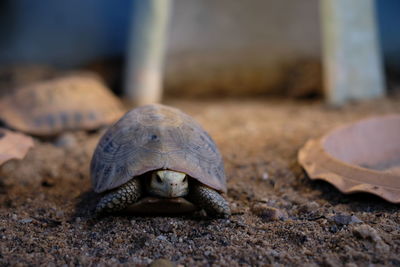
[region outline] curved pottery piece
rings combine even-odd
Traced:
[[[365,192],[371,193],[381,197],[386,200],[393,203],[400,203],[400,114],[371,118],[362,120],[355,123],[343,126],[332,131],[320,138],[309,140],[298,153],[298,159],[300,163],[306,171],[311,179],[322,179],[332,184],[344,193]]]
[[[8,161],[12,159],[23,159],[31,147],[33,147],[34,143],[32,138],[23,134],[10,131],[0,127],[0,165],[1,165]]]

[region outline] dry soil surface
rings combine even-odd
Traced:
[[[372,115],[400,112],[400,99],[381,100],[359,104],[353,103],[339,109],[329,108],[318,102],[301,102],[261,99],[257,100],[190,101],[166,101],[170,105],[175,106],[194,116],[214,138],[224,158],[229,190],[226,196],[234,212],[229,219],[208,219],[203,212],[176,216],[155,216],[119,215],[97,218],[93,216],[93,209],[99,196],[91,191],[88,167],[92,153],[103,131],[91,133],[77,132],[67,134],[57,139],[35,139],[35,146],[24,160],[10,162],[2,167],[0,191],[0,265],[49,265],[62,266],[114,265],[145,266],[159,258],[165,258],[178,265],[191,266],[218,266],[275,265],[296,266],[300,265],[355,266],[379,265],[400,266],[400,207],[367,194],[343,195],[328,183],[309,180],[296,160],[298,149],[310,138],[317,137],[335,126]]]

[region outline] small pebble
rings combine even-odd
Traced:
[[[312,211],[316,211],[320,206],[317,202],[313,201],[312,202],[306,203],[306,207],[307,211],[311,212]]]
[[[19,221],[19,222],[24,224],[29,223],[33,221],[33,219],[29,218],[25,218],[27,219],[23,219]]]
[[[252,206],[251,211],[256,215],[266,222],[271,221],[283,220],[287,218],[287,216],[280,210],[269,206],[263,203],[257,203]]]
[[[65,213],[63,212],[65,211],[59,210],[56,212],[56,217],[61,218],[59,217],[63,217]]]
[[[376,230],[368,225],[364,224],[354,227],[353,232],[355,235],[364,239],[369,239],[376,243],[382,241],[381,237],[379,235]]]
[[[321,265],[325,266],[334,267],[339,266],[341,265],[340,261],[336,256],[332,255],[327,254],[329,255],[324,255],[323,260],[323,264]]]
[[[357,217],[353,215],[337,214],[335,215],[330,217],[329,219],[339,225],[347,225],[357,223],[362,223],[362,221]]]
[[[279,258],[280,257],[280,253],[277,251],[273,249],[271,249],[267,251],[267,255],[268,254],[273,257],[275,258]]]
[[[75,137],[72,133],[65,133],[58,137],[54,143],[57,147],[63,147],[67,148],[75,146],[77,143],[77,141]]]
[[[390,247],[383,241],[381,237],[375,229],[368,225],[364,224],[357,226],[353,228],[353,231],[354,235],[364,239],[372,241],[375,245],[375,248],[379,251],[384,253],[388,253],[390,251]]]
[[[163,241],[167,241],[167,237],[163,235],[160,235],[155,238],[158,240]]]
[[[149,264],[149,267],[175,267],[176,265],[174,263],[167,259],[161,259],[163,258],[155,260],[153,262]]]
[[[336,233],[340,230],[339,229],[336,225],[332,225],[332,226],[328,228],[331,233]]]

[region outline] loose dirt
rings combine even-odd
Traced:
[[[309,180],[296,160],[298,150],[307,139],[317,137],[333,127],[372,115],[400,112],[400,97],[361,103],[352,103],[340,109],[329,108],[319,102],[300,102],[281,100],[172,100],[165,103],[175,106],[195,117],[215,140],[224,158],[229,190],[227,196],[234,214],[228,219],[209,219],[201,212],[176,216],[149,216],[123,215],[94,218],[92,211],[99,197],[91,191],[89,175],[89,163],[94,148],[104,130],[93,133],[77,132],[54,139],[43,140],[35,139],[35,146],[24,160],[9,162],[1,168],[0,203],[0,265],[6,266],[29,265],[77,266],[98,265],[131,265],[145,266],[159,258],[165,258],[178,265],[191,266],[211,266],[280,265],[291,266],[308,265],[340,266],[373,265],[400,266],[400,207],[368,194],[343,195],[328,183]]]

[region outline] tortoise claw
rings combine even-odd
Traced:
[[[142,190],[141,185],[139,179],[132,179],[132,180],[123,185],[115,190],[112,191],[104,196],[99,202],[96,207],[95,213],[99,215],[106,213],[110,213],[120,211],[124,209],[130,205],[138,201],[142,194]]]
[[[190,199],[194,204],[200,208],[204,209],[209,216],[219,218],[226,218],[231,215],[231,211],[228,202],[216,191],[208,187],[201,184],[195,184],[189,189],[191,190],[189,193]]]

